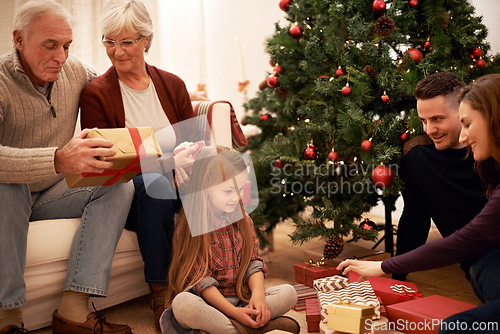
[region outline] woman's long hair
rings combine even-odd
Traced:
[[[201,230],[206,231],[206,227],[210,226],[210,221],[216,219],[207,194],[207,189],[223,182],[232,179],[239,174],[246,171],[246,165],[240,154],[236,151],[228,148],[216,146],[203,148],[197,153],[186,193],[192,195],[184,197],[183,206],[178,217],[174,234],[173,254],[169,272],[169,285],[166,298],[167,306],[177,294],[199,283],[208,271],[211,260],[211,242],[210,233],[192,233],[189,222],[196,222],[197,226],[201,226]],[[253,226],[248,222],[240,199],[241,212],[235,211],[232,216],[238,215],[236,225],[242,236],[243,244],[240,267],[236,280],[236,294],[242,300],[248,302],[250,295],[250,291],[244,278],[251,259],[253,247]],[[191,276],[195,264],[199,266],[200,270]]]
[[[480,112],[485,119],[488,126],[488,134],[492,151],[492,156],[485,160],[476,162],[476,166],[478,173],[481,178],[487,185],[487,196],[490,197],[494,189],[500,182],[500,74],[491,74],[479,78],[465,87],[461,95],[461,102],[469,104],[471,108]]]

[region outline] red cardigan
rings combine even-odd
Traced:
[[[125,112],[116,69],[112,66],[102,75],[96,78],[84,87],[80,97],[81,117],[81,125],[82,129],[95,127],[100,128],[121,128],[125,127]],[[153,82],[161,104],[170,123],[174,124],[180,121],[185,120],[194,116],[189,94],[183,81],[177,76],[173,74],[162,70],[150,65],[146,64],[147,70]],[[177,143],[188,140],[189,133],[177,133],[180,130],[176,129]]]

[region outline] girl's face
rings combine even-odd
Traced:
[[[471,108],[469,104],[465,101],[460,104],[459,110],[459,114],[462,125],[462,129],[460,135],[460,142],[465,143],[471,148],[475,161],[483,161],[492,156],[492,148],[489,136],[488,126],[486,120],[480,111]]]
[[[243,195],[243,189],[246,183],[248,176],[248,171],[244,171],[237,175],[234,179],[230,179],[226,181],[208,189],[207,190],[210,203],[215,210],[215,212],[219,214],[224,213],[232,213],[239,204],[239,195],[242,199]],[[234,181],[234,180],[236,181],[236,186]]]

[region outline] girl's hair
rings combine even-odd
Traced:
[[[463,103],[467,103],[471,108],[480,112],[485,119],[488,129],[489,144],[493,147],[492,153],[492,157],[476,163],[477,171],[481,178],[487,185],[487,196],[490,197],[494,189],[500,182],[500,90],[500,74],[491,74],[479,78],[466,86],[462,92],[460,100]]]
[[[183,206],[177,219],[174,237],[173,254],[168,277],[169,283],[166,299],[167,305],[179,293],[199,283],[206,274],[208,270],[212,255],[210,233],[205,233],[193,237],[188,222],[203,226],[210,226],[210,221],[217,219],[214,215],[208,195],[206,190],[227,180],[231,180],[240,173],[245,172],[247,167],[241,156],[237,151],[224,147],[204,147],[197,153],[186,193],[192,195],[184,197]],[[236,293],[240,299],[248,302],[250,293],[247,283],[244,279],[246,271],[251,259],[253,247],[253,226],[248,222],[240,199],[241,212],[233,212],[235,219],[239,219],[235,223],[242,236],[243,244],[240,267],[236,280]],[[195,265],[199,266],[200,270],[190,277]],[[239,218],[243,212],[243,218]]]
[[[41,16],[46,15],[54,15],[65,19],[70,26],[72,25],[72,18],[70,13],[60,4],[53,0],[47,0],[43,1],[39,0],[33,0],[26,3],[20,7],[16,14],[14,21],[14,30],[18,30],[24,32],[26,35],[29,34],[29,30],[30,26],[34,20]]]
[[[146,53],[148,52],[152,42],[153,36],[153,26],[151,17],[144,4],[139,0],[110,0],[105,7],[101,17],[101,32],[103,36],[117,35],[126,30],[139,33],[141,35],[149,38],[149,42],[144,51]]]

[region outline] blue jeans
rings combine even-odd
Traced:
[[[470,266],[469,271],[470,276],[469,280],[474,291],[478,298],[484,303],[500,299],[500,250],[491,252],[478,260]]]
[[[106,296],[111,272],[111,266],[115,249],[123,229],[133,196],[133,188],[131,183],[104,187],[93,187],[68,189],[64,179],[46,190],[32,194],[27,184],[0,184],[0,309],[8,309],[20,307],[25,301],[24,271],[26,259],[27,235],[30,221],[63,218],[81,218],[81,223],[74,236],[69,257],[67,275],[64,289],[87,293],[92,296]]]
[[[473,334],[500,333],[500,298],[467,311],[453,315],[444,320],[439,331],[439,334],[463,333],[464,334],[468,333]]]
[[[173,233],[175,225],[174,217],[176,212],[180,207],[181,203],[171,185],[169,181],[164,177],[158,175],[152,182],[148,182],[146,187],[143,177],[155,177],[155,174],[137,175],[133,180],[135,188],[135,194],[125,228],[136,232],[141,253],[145,265],[144,272],[146,282],[152,284],[166,284],[168,280],[168,271],[170,266],[172,249]],[[155,198],[154,194],[160,194],[156,197],[167,197],[171,199]]]

